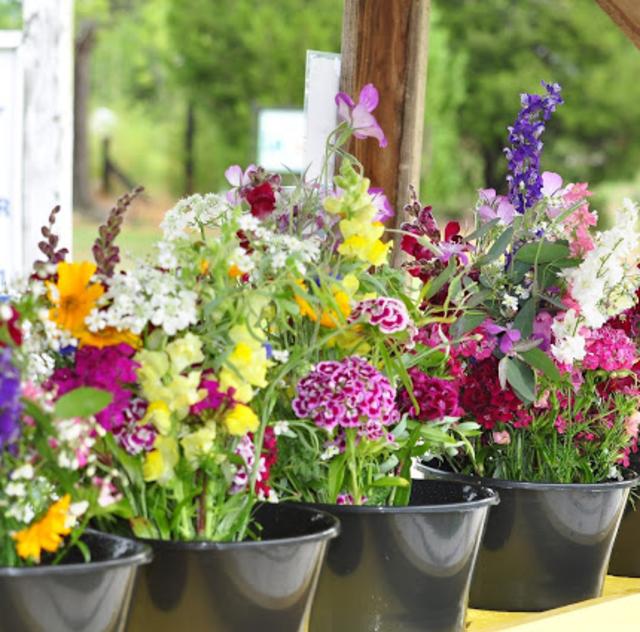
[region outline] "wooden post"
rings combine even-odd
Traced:
[[[635,45],[640,49],[640,2],[637,0],[595,0],[599,5],[609,16]]]
[[[402,208],[408,199],[409,185],[419,186],[421,150],[422,146],[427,67],[428,27],[430,0],[345,0],[342,39],[342,64],[341,89],[356,98],[363,85],[373,82],[380,94],[380,104],[374,113],[388,140],[388,147],[382,151],[374,140],[355,141],[352,151],[362,163],[373,186],[382,187],[396,212],[395,227],[402,221]],[[399,255],[396,247],[395,262],[399,262]]]
[[[41,238],[40,227],[45,224],[52,208],[59,204],[62,208],[56,224],[56,231],[61,237],[60,247],[72,248],[72,148],[73,125],[72,0],[23,0],[23,39],[21,49],[24,71],[23,201],[24,270],[29,270],[34,261],[42,257],[37,246]]]

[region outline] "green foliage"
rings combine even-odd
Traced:
[[[22,4],[21,0],[0,0],[0,30],[9,29],[7,30],[20,29],[22,25]]]
[[[457,123],[463,132],[464,142],[472,144],[483,159],[487,185],[501,185],[507,167],[500,150],[505,145],[506,125],[514,119],[518,106],[513,97],[520,92],[537,90],[541,79],[557,81],[563,85],[566,103],[558,112],[551,124],[554,141],[546,146],[543,158],[544,168],[559,171],[570,181],[596,181],[613,176],[617,178],[634,175],[640,150],[633,140],[640,130],[640,121],[633,105],[640,97],[640,84],[635,80],[640,70],[640,57],[634,47],[599,8],[595,2],[577,2],[573,0],[531,0],[527,2],[459,0],[436,0],[442,23],[449,30],[452,46],[467,52],[464,76],[467,96],[457,109]]]

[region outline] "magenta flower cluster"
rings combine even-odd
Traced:
[[[112,402],[102,411],[96,415],[96,419],[105,430],[116,432],[132,420],[131,408],[133,397],[131,388],[137,381],[136,369],[140,366],[133,358],[135,350],[125,343],[103,348],[88,346],[77,349],[75,360],[75,366],[71,368],[57,368],[51,378],[51,385],[57,388],[57,392],[60,396],[79,387],[88,386],[108,391],[113,395]]]
[[[417,331],[404,303],[400,300],[388,297],[378,297],[376,298],[363,300],[357,303],[349,317],[348,322],[353,323],[360,321],[364,321],[377,328],[384,334],[393,334],[408,330],[410,334],[415,334]]]
[[[586,355],[583,361],[583,367],[592,370],[602,369],[608,372],[631,369],[637,359],[635,343],[621,329],[605,326],[592,332],[586,344]]]
[[[413,388],[413,394],[418,405],[417,409],[411,399],[407,390],[403,389],[399,396],[400,410],[411,413],[417,419],[423,421],[432,421],[441,419],[445,417],[460,417],[465,413],[460,405],[458,382],[430,376],[416,367],[412,367],[409,372]]]
[[[309,418],[320,427],[332,430],[337,426],[341,428],[358,428],[361,435],[373,440],[384,436],[384,427],[396,423],[400,417],[396,404],[396,390],[385,376],[359,356],[352,356],[339,361],[322,361],[304,378],[297,385],[297,396],[292,403],[295,414],[300,418]]]

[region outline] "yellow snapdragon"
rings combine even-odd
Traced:
[[[188,434],[181,439],[180,443],[183,449],[185,457],[192,468],[196,468],[202,460],[210,454],[213,448],[216,435],[216,431],[215,424],[210,423]]]
[[[237,403],[232,409],[225,414],[223,421],[229,433],[235,436],[242,436],[249,432],[255,432],[259,426],[259,419],[250,407],[246,406],[245,404]]]
[[[342,190],[340,197],[327,197],[324,202],[324,207],[327,212],[342,217],[339,226],[344,241],[339,247],[339,252],[345,256],[357,259],[368,264],[378,266],[386,263],[391,242],[384,243],[381,239],[384,233],[384,225],[374,220],[378,212],[373,202],[373,198],[368,192],[370,181],[356,171],[350,161],[344,159],[340,171],[340,175],[335,178],[336,183]]]
[[[147,453],[143,466],[143,472],[144,480],[148,482],[157,482],[161,485],[166,485],[171,481],[175,474],[174,469],[178,462],[179,458],[179,451],[177,441],[172,437],[166,437],[161,435],[157,435],[154,444],[154,449]]]

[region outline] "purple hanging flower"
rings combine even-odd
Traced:
[[[542,85],[548,93],[543,96],[535,94],[521,94],[522,107],[513,126],[508,128],[510,146],[504,149],[510,173],[507,177],[509,188],[509,197],[516,210],[521,214],[541,200],[543,183],[540,171],[540,157],[543,146],[541,137],[545,129],[545,123],[563,100],[560,95],[561,87],[558,83],[549,84],[543,81]]]
[[[15,439],[19,430],[19,422],[22,406],[20,399],[20,375],[18,370],[12,363],[12,353],[10,348],[0,349],[0,449]]]
[[[372,113],[378,105],[379,99],[378,91],[373,84],[367,84],[361,90],[358,103],[356,104],[349,95],[343,92],[339,92],[334,99],[338,108],[338,116],[340,120],[346,122],[353,131],[355,138],[360,139],[372,137],[378,140],[380,147],[387,147],[387,140],[382,129],[375,118]]]

